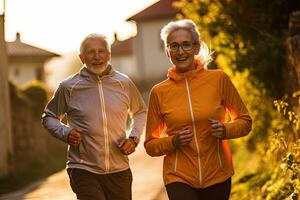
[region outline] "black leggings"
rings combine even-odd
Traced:
[[[67,171],[69,175],[71,188],[76,195],[78,200],[132,200],[132,193],[131,189],[132,181],[132,174],[130,169],[124,171],[108,174],[95,174],[91,172],[85,170],[73,168],[69,168]]]
[[[166,185],[167,195],[168,193],[169,200],[180,200],[184,199],[191,200],[228,200],[230,195],[231,187],[231,178],[230,178],[225,181],[211,186],[203,189],[200,189],[194,188],[186,184],[178,182],[173,183]]]

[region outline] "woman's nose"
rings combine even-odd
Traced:
[[[181,45],[178,47],[178,52],[176,53],[180,54],[183,54],[184,52],[184,51]]]

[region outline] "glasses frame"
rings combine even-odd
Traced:
[[[167,44],[167,49],[171,52],[178,52],[180,48],[185,52],[188,52],[194,49],[196,44],[196,42],[186,41],[185,41],[181,43],[174,42],[170,43]],[[191,43],[192,46],[191,49],[186,50],[185,48],[184,50],[183,44],[188,42]],[[170,47],[171,44],[176,44],[178,45],[176,50],[172,50]]]

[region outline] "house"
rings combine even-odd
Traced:
[[[127,75],[135,77],[139,80],[144,79],[150,81],[160,80],[166,77],[167,70],[171,65],[166,56],[164,50],[163,43],[160,38],[160,32],[163,26],[175,19],[176,14],[180,12],[179,9],[174,8],[172,5],[176,0],[160,0],[147,8],[127,19],[127,21],[135,21],[137,28],[137,35],[134,37],[124,41],[120,41],[116,40],[112,47],[112,63],[114,66],[114,63],[122,65],[121,60],[125,61],[127,58],[128,60],[132,59],[130,66],[124,64],[124,73],[126,73],[125,67],[128,68],[132,68],[129,71],[135,74],[129,74]],[[126,54],[119,53],[117,48],[121,46],[127,46],[125,47],[121,47],[127,50]]]
[[[129,38],[123,41],[119,41],[116,33],[115,32],[114,41],[114,42],[111,47],[112,57],[112,61],[111,61],[114,68],[121,72],[126,74],[135,80],[138,76],[138,70],[136,60],[137,60],[136,55],[133,51],[133,46],[134,38]]]
[[[37,80],[44,81],[44,65],[46,61],[53,57],[59,56],[59,55],[30,45],[22,42],[18,32],[16,35],[16,40],[12,42],[7,42],[6,44],[8,59],[8,69],[9,67],[8,74],[9,80],[13,82],[18,85],[25,84],[33,80]]]

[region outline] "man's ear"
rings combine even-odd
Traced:
[[[79,54],[79,57],[82,63],[84,64],[85,62],[84,63],[84,59],[83,55]]]

